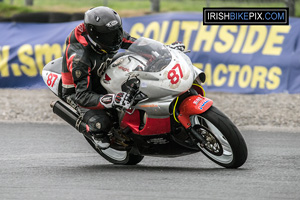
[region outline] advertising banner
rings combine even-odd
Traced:
[[[154,39],[167,44],[177,41],[182,41],[191,52],[187,54],[195,66],[203,70],[207,76],[205,87],[208,91],[217,91],[235,93],[263,94],[270,93],[300,93],[300,18],[289,18],[289,25],[276,25],[271,26],[259,25],[202,25],[202,13],[164,13],[162,14],[150,15],[139,17],[123,18],[123,28],[134,37],[145,37]],[[0,88],[39,88],[46,87],[40,75],[44,65],[54,59],[62,56],[65,48],[64,43],[67,36],[81,21],[50,24],[16,23],[0,23]]]

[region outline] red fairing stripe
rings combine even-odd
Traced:
[[[139,133],[140,117],[140,112],[137,110],[136,110],[131,114],[129,115],[128,113],[124,114],[126,115],[124,116],[120,126],[122,128],[126,128],[128,125],[132,130],[133,132],[137,134]]]
[[[121,121],[121,126],[122,128],[126,128],[128,126],[130,127],[133,132],[133,133],[143,135],[152,135],[165,134],[170,132],[171,130],[170,123],[170,119],[169,117],[165,118],[147,118],[146,124],[142,130],[139,130],[140,120],[140,115],[138,110],[135,110],[134,113],[130,114],[126,113],[124,117],[122,123]]]
[[[171,131],[170,124],[170,119],[169,117],[167,118],[147,118],[146,124],[145,126],[140,132],[141,135],[150,135],[165,134],[170,132]]]

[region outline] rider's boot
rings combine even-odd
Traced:
[[[103,133],[95,133],[97,134],[93,134],[92,137],[93,140],[96,147],[96,148],[103,149],[107,149],[110,145],[110,141],[107,135]]]

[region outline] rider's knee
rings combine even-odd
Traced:
[[[104,112],[96,112],[92,110],[90,111],[89,111],[83,116],[83,120],[87,125],[87,131],[91,133],[106,132],[108,132],[112,126],[112,121],[108,115]]]

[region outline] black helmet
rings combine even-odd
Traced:
[[[120,47],[123,38],[123,34],[122,21],[118,13],[110,8],[101,6],[100,7],[96,7],[89,10],[85,12],[84,21],[85,26],[88,33],[88,38],[94,48],[98,51],[108,53],[116,53]]]

